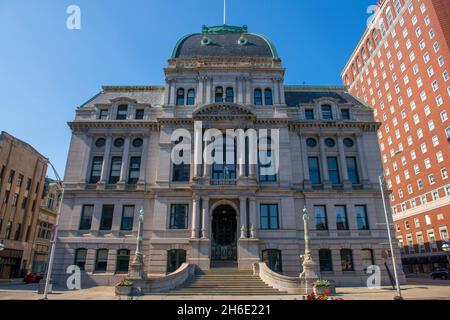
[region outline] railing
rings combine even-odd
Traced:
[[[210,182],[211,185],[216,186],[232,186],[236,185],[236,179],[211,179]]]
[[[254,263],[253,268],[254,275],[259,276],[263,282],[272,287],[281,291],[285,291],[289,293],[304,293],[304,286],[302,286],[302,282],[300,277],[290,277],[283,275],[277,273],[273,271],[263,262]]]

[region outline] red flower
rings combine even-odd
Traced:
[[[326,290],[325,293],[325,295],[331,295],[331,291],[330,290]]]

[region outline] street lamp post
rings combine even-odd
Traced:
[[[384,181],[386,177],[385,175],[385,171],[383,170],[382,174],[379,175],[379,183],[382,197],[385,219],[387,232],[388,234],[389,244],[391,253],[391,257],[394,271],[394,275],[396,284],[397,295],[394,299],[398,300],[402,300],[403,299],[399,282],[399,279],[397,269],[396,261],[393,244],[391,234],[390,224],[387,211],[385,195],[383,185],[383,179]],[[399,151],[393,156],[395,156],[401,153],[401,151]]]
[[[64,184],[62,180],[53,165],[49,160],[48,162],[54,172],[56,178],[58,183],[57,182],[58,187],[61,191],[61,198],[59,204],[58,211],[54,228],[54,230],[51,241],[51,251],[47,270],[45,286],[43,299],[46,300],[48,299],[48,292],[53,266],[54,257],[56,245],[58,230],[60,215],[63,201],[64,197]]]

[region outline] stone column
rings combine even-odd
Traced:
[[[176,104],[176,82],[173,78],[170,82],[170,99],[169,104],[173,106]]]
[[[252,100],[251,79],[248,77],[245,78],[246,88],[246,97],[245,104],[248,104],[246,105],[252,104]]]
[[[91,151],[93,138],[90,135],[89,137],[86,133],[83,138],[84,146],[83,152],[84,154],[81,172],[80,183],[85,184],[89,179],[89,172],[88,174],[89,166],[90,162],[89,161],[91,155]]]
[[[280,104],[280,94],[279,79],[274,78],[273,80],[272,78],[273,86],[273,104],[276,105]]]
[[[149,144],[149,138],[147,137],[143,137],[143,142],[142,151],[141,162],[138,186],[145,186],[146,180],[146,175],[148,158]]]
[[[278,83],[280,95],[280,104],[284,105],[285,103],[286,105],[285,98],[283,82],[283,79],[280,79],[279,83]]]
[[[208,239],[209,237],[209,198],[207,197],[203,197],[202,200],[202,238],[204,239]]]
[[[370,184],[370,181],[368,173],[367,164],[365,156],[365,152],[363,140],[363,135],[364,134],[360,133],[356,135],[357,146],[357,150],[358,154],[357,159],[358,166],[361,173],[361,175],[360,179],[362,183],[362,184],[366,186]]]
[[[166,106],[170,104],[170,79],[168,78],[166,78],[165,89],[164,105],[166,105]]]
[[[329,175],[327,163],[326,149],[325,144],[325,137],[320,136],[320,154],[321,160],[322,174],[323,180],[322,182],[324,186],[324,188],[331,188],[331,183],[329,180]]]
[[[245,149],[245,137],[240,141],[238,141],[238,146],[242,145],[244,146],[244,150],[241,150],[237,149],[238,165],[239,169],[239,173],[238,178],[244,178],[245,176],[245,160],[246,154]]]
[[[107,184],[108,176],[108,172],[110,164],[111,156],[110,157],[111,149],[112,138],[113,137],[109,136],[106,139],[106,140],[103,163],[102,167],[101,178],[99,182],[99,184]]]
[[[240,238],[242,239],[247,238],[247,213],[246,209],[247,205],[247,198],[245,197],[240,197],[240,233],[241,231]]]
[[[202,136],[202,129],[200,125],[196,123],[195,122],[194,129],[194,177],[198,178],[201,176],[202,172],[201,168],[203,163],[202,158],[203,157],[202,146],[203,141]]]
[[[249,207],[250,213],[250,237],[253,238],[257,238],[257,228],[258,230],[257,221],[256,203],[256,199],[254,198],[250,198],[250,209]]]
[[[201,76],[199,77],[198,78],[198,88],[196,96],[196,104],[200,104],[199,105],[203,104],[204,98],[204,87],[205,77]]]
[[[340,169],[343,182],[344,189],[351,189],[352,185],[350,181],[349,180],[347,167],[346,160],[343,138],[342,134],[338,134],[338,147],[339,157]]]
[[[192,203],[192,208],[191,227],[191,238],[195,239],[198,238],[199,223],[200,213],[200,200],[198,196],[194,196]]]
[[[243,94],[244,96],[243,88],[243,84],[242,77],[238,77],[237,80],[237,103],[239,104],[243,104],[244,99]]]
[[[122,163],[120,177],[119,185],[121,184],[123,185],[127,183],[127,177],[129,162],[129,157],[130,141],[131,137],[126,137],[125,140],[124,146],[122,159]]]
[[[306,142],[306,136],[302,135],[300,135],[301,145],[301,154],[303,170],[304,182],[303,181],[305,190],[306,189],[310,189],[312,187],[310,178],[309,167],[308,154],[308,150]]]
[[[211,98],[212,90],[212,79],[209,77],[205,77],[206,87],[206,99],[205,104],[209,104],[212,103],[212,96]]]

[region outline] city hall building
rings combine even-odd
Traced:
[[[298,277],[303,268],[301,257],[304,253],[303,207],[308,209],[311,247],[318,274],[323,278],[335,281],[337,285],[366,285],[366,267],[374,264],[381,267],[383,284],[389,281],[385,263],[388,239],[378,178],[383,169],[377,139],[379,123],[375,121],[372,110],[341,87],[285,86],[284,80],[285,71],[273,43],[266,37],[248,32],[247,27],[203,27],[202,32],[183,37],[176,44],[165,71],[165,86],[107,86],[98,94],[76,110],[76,117],[69,125],[73,133],[68,158],[65,179],[65,196],[63,201],[55,260],[55,277],[65,283],[67,266],[78,265],[83,273],[82,284],[110,285],[127,276],[135,253],[140,209],[145,211],[143,230],[143,257],[145,274],[152,277],[163,277],[175,271],[185,262],[206,271],[218,268],[251,270],[255,262],[265,262],[273,271],[288,276]],[[205,144],[201,136],[194,135],[194,124],[201,120],[203,130],[214,128],[223,132],[227,129],[278,129],[278,152],[272,152],[279,164],[279,172],[264,176],[263,166],[227,160],[225,164],[194,164]],[[171,136],[176,129],[185,129],[192,134],[192,163],[176,164],[172,162],[171,151],[180,141],[172,141]],[[256,156],[246,147],[245,160]]]

